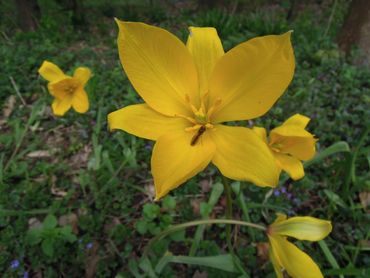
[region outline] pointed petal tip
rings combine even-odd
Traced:
[[[116,17],[114,17],[114,20],[117,24],[118,25],[123,22],[123,21],[119,19]]]
[[[108,130],[111,132],[115,129],[112,127],[112,116],[114,115],[112,115],[115,111],[112,112],[107,115]]]

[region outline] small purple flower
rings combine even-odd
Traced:
[[[282,187],[281,190],[281,192],[285,194],[286,192],[287,194],[287,191],[285,187]]]
[[[145,145],[145,149],[150,150],[152,150],[153,146],[153,143],[149,142]]]
[[[274,192],[274,196],[276,196],[276,197],[280,195],[282,193],[278,190],[275,190]]]
[[[288,199],[292,199],[293,195],[293,194],[288,192],[286,195]]]
[[[29,278],[29,274],[26,270],[23,274],[23,278]]]
[[[17,260],[13,260],[10,265],[11,268],[13,269],[17,269],[20,265],[20,264],[19,260],[15,259]]]
[[[90,242],[86,244],[85,248],[88,250],[92,248],[93,247],[93,243],[91,242]]]

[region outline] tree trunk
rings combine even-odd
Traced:
[[[40,9],[38,5],[37,0],[17,0],[15,1],[17,12],[18,22],[19,26],[22,30],[23,31],[34,31],[37,29],[38,21],[39,17],[40,19]]]
[[[351,47],[355,45],[360,48],[364,56],[358,62],[362,64],[370,65],[370,0],[352,0],[349,11],[338,37],[338,43],[341,49],[347,53],[351,50]]]

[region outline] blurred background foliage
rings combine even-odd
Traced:
[[[283,176],[280,187],[274,191],[243,183],[234,183],[235,198],[234,217],[262,223],[272,223],[277,211],[293,215],[309,215],[332,220],[335,229],[325,243],[316,244],[296,243],[311,255],[328,276],[369,277],[369,223],[369,126],[370,70],[361,64],[363,52],[355,46],[343,54],[337,43],[353,2],[344,0],[278,1],[267,0],[211,1],[148,0],[128,1],[79,0],[57,1],[52,0],[24,1],[18,0],[0,2],[0,101],[2,112],[0,119],[0,270],[2,277],[18,277],[24,275],[35,277],[154,277],[149,268],[156,267],[158,277],[240,277],[226,266],[224,271],[201,265],[180,264],[170,255],[213,256],[227,253],[224,226],[207,227],[202,233],[192,229],[172,235],[155,246],[156,255],[150,263],[139,259],[149,239],[170,225],[200,218],[224,217],[225,201],[220,192],[218,171],[211,166],[158,203],[153,203],[153,185],[150,173],[151,142],[120,132],[111,133],[107,131],[106,114],[126,105],[141,102],[121,68],[116,47],[117,30],[114,17],[129,21],[140,21],[166,28],[185,41],[188,34],[187,26],[215,26],[226,50],[252,37],[294,30],[292,39],[296,57],[296,70],[294,79],[287,91],[265,116],[242,124],[246,126],[258,125],[271,129],[295,113],[310,116],[309,130],[318,137],[318,158],[306,164],[306,177],[296,183]],[[82,116],[70,110],[64,118],[55,118],[50,111],[51,98],[46,89],[46,82],[39,77],[37,70],[46,58],[70,73],[78,66],[89,66],[94,74],[87,87],[91,109]],[[235,248],[250,277],[275,277],[266,253],[265,235],[234,226]]]

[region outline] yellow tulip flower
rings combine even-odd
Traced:
[[[293,51],[290,40],[291,31],[281,35],[273,35],[255,38],[241,44],[225,53],[216,30],[212,28],[191,27],[186,46],[176,37],[164,29],[142,23],[117,21],[119,29],[118,47],[121,63],[130,81],[145,103],[125,107],[108,115],[108,122],[111,130],[120,129],[140,137],[156,141],[152,152],[151,166],[156,192],[157,200],[204,169],[211,162],[216,165],[223,175],[235,180],[248,180],[260,186],[277,186],[279,171],[272,155],[268,148],[250,128],[222,125],[223,122],[252,119],[265,114],[283,93],[292,79],[295,65]]]
[[[312,217],[292,217],[287,219],[286,215],[278,214],[278,216],[274,223],[269,226],[267,232],[270,244],[270,258],[273,264],[277,277],[282,278],[284,277],[283,272],[286,271],[292,278],[319,278],[323,276],[319,268],[313,260],[309,256],[287,240],[286,237],[288,236],[296,238],[300,240],[317,241],[321,240],[327,236],[332,230],[332,226],[330,221],[322,220]]]
[[[84,87],[90,78],[91,72],[87,67],[78,67],[74,72],[73,77],[64,74],[62,70],[56,65],[48,61],[44,61],[38,71],[41,76],[48,81],[48,89],[50,93],[54,98],[52,105],[53,113],[58,116],[63,116],[72,106],[77,113],[84,113],[88,110],[89,106],[88,96],[84,89]]]
[[[267,139],[266,130],[260,127],[254,127],[253,129],[256,133],[269,147],[273,154],[280,169],[285,170],[294,181],[304,177],[304,169],[301,160],[308,160],[313,158],[315,154],[315,144],[317,140],[314,135],[305,130],[307,124],[311,120],[307,117],[299,114],[295,114],[287,120],[280,126],[273,129],[270,133],[269,140]]]

